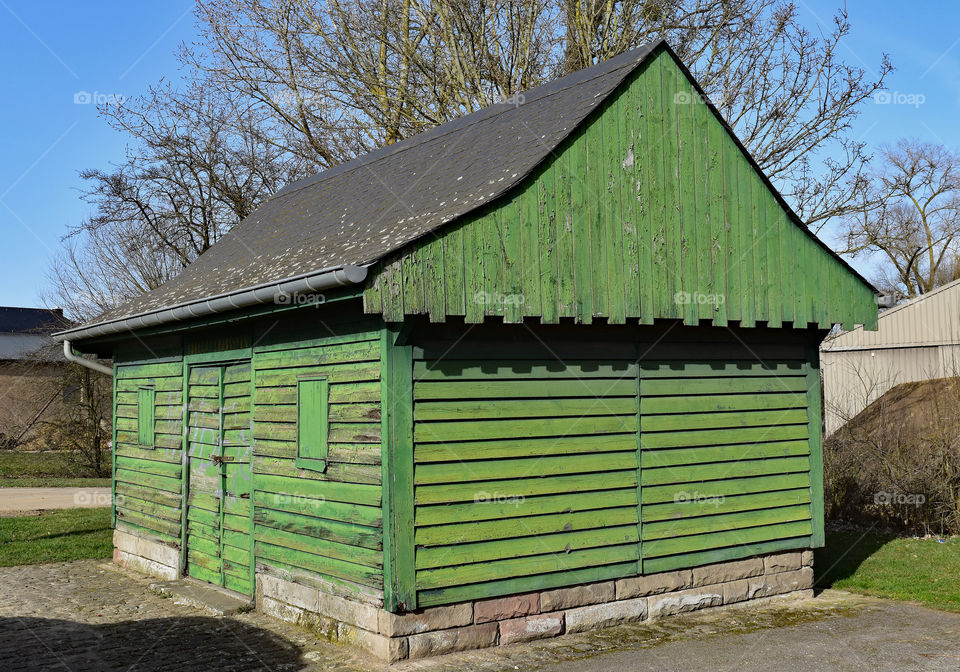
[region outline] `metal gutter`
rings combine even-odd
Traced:
[[[294,295],[310,292],[316,292],[341,286],[361,283],[367,277],[367,267],[344,265],[304,275],[263,284],[198,300],[190,301],[164,308],[55,333],[54,338],[62,341],[88,339],[151,327],[195,318],[199,318],[231,310],[271,303],[289,303]]]
[[[74,353],[73,350],[71,340],[63,340],[63,350],[65,358],[69,361],[112,377],[114,374],[113,368],[85,358]]]

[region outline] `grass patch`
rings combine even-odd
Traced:
[[[92,474],[81,467],[75,456],[67,452],[50,451],[40,452],[28,452],[3,449],[0,453],[0,487],[66,487],[101,486],[105,483],[109,483],[109,479],[91,478]],[[104,465],[106,474],[110,472],[109,463]]]
[[[817,588],[832,588],[874,596],[917,602],[938,609],[960,612],[960,537],[947,538],[943,540],[902,538],[859,532],[827,532],[826,547],[817,550],[815,560],[816,582]]]
[[[77,509],[53,510],[34,516],[0,518],[0,566],[9,566],[57,562],[93,558],[109,558],[112,554],[112,531],[110,527],[110,509]]]

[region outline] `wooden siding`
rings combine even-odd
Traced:
[[[114,412],[116,437],[114,475],[116,522],[118,527],[142,536],[157,538],[167,542],[179,543],[181,535],[182,418],[183,400],[183,365],[180,356],[154,357],[152,361],[132,360],[125,362],[122,355],[118,355],[115,368],[115,383]],[[153,448],[139,446],[138,391],[141,387],[155,390]]]
[[[255,336],[253,354],[254,384],[254,494],[255,552],[258,565],[281,570],[305,582],[317,580],[351,594],[382,599],[383,579],[381,484],[381,408],[380,404],[381,334],[377,324],[366,319],[331,324],[306,315],[299,320],[265,324]],[[297,468],[297,383],[301,378],[323,376],[329,381],[329,441],[325,472]]]
[[[636,365],[630,361],[559,361],[548,359],[468,359],[472,355],[459,347],[457,355],[435,359],[421,354],[414,362],[414,484],[417,605],[421,607],[635,574],[638,560],[637,429]]]
[[[810,546],[813,532],[810,425],[808,363],[800,360],[771,363],[716,361],[656,362],[645,361],[640,364],[641,516],[643,573],[651,573],[729,560],[777,550]]]
[[[691,325],[705,319],[720,327],[734,322],[749,328],[759,323],[797,327],[864,324],[874,330],[878,314],[871,290],[795,224],[729,133],[703,102],[672,56],[661,51],[644,66],[562,145],[556,156],[511,193],[484,210],[452,224],[386,258],[374,270],[364,297],[365,310],[398,322],[406,315],[427,315],[436,323],[458,315],[473,324],[493,315],[512,323],[536,316],[546,325],[567,317],[586,324],[601,317],[616,325],[637,317],[645,325],[659,318],[681,319]]]

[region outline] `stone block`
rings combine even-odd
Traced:
[[[401,636],[470,625],[473,621],[473,606],[470,602],[453,605],[428,608],[402,614],[396,614],[382,610],[378,612],[378,633],[391,637]]]
[[[379,609],[367,604],[318,591],[318,600],[316,610],[322,615],[374,633],[378,632]]]
[[[511,619],[539,612],[539,593],[534,593],[517,595],[500,598],[481,600],[474,603],[474,624]]]
[[[528,641],[556,636],[564,632],[564,612],[553,612],[544,614],[536,614],[524,617],[501,621],[499,625],[499,645]]]
[[[567,610],[565,614],[566,631],[571,633],[620,624],[621,623],[639,621],[647,617],[648,611],[648,598],[635,598],[633,599],[616,601],[575,608]]]
[[[117,565],[144,574],[169,581],[173,581],[177,579],[179,573],[177,569],[140,556],[127,553],[121,550],[117,549],[114,554],[114,560]]]
[[[724,583],[720,585],[722,593],[722,600],[723,604],[732,604],[748,600],[750,597],[750,579],[740,579],[740,580]]]
[[[768,574],[799,570],[803,565],[802,554],[799,550],[795,552],[783,553],[763,557],[764,567],[764,572]]]
[[[615,597],[615,581],[607,581],[607,582],[588,584],[576,587],[545,591],[540,594],[540,611],[548,612],[567,609],[581,606],[613,601]]]
[[[262,595],[290,605],[314,612],[318,612],[319,591],[315,588],[296,583],[274,576],[262,573],[257,575],[257,579]]]
[[[766,575],[750,579],[749,598],[756,598],[812,589],[814,580],[813,569],[808,566],[797,570]]]
[[[646,596],[679,590],[691,587],[693,579],[691,570],[680,570],[649,575],[622,579],[616,581],[616,600]]]
[[[801,561],[803,566],[812,567],[814,563],[814,554],[813,550],[803,550],[801,556]]]
[[[693,569],[693,586],[703,586],[737,580],[761,575],[764,571],[764,566],[761,558],[751,558],[744,560],[720,563],[699,567]]]
[[[719,586],[712,586],[700,587],[649,597],[649,618],[656,618],[721,605],[723,601],[722,590]]]
[[[413,659],[420,658],[452,652],[489,647],[495,645],[498,640],[499,628],[497,623],[487,623],[451,629],[410,635],[408,639],[409,658]]]
[[[392,663],[406,658],[408,653],[408,641],[406,637],[391,638],[341,622],[338,629],[338,640],[342,643],[358,647],[370,653],[381,660]]]
[[[313,611],[294,606],[265,595],[258,603],[258,610],[270,616],[317,632],[327,639],[334,640],[338,638],[338,622],[320,615]]]

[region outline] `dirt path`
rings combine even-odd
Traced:
[[[40,487],[14,488],[0,488],[0,515],[9,515],[14,512],[27,512],[50,509],[89,508],[106,507],[110,506],[110,488],[74,487]]]

